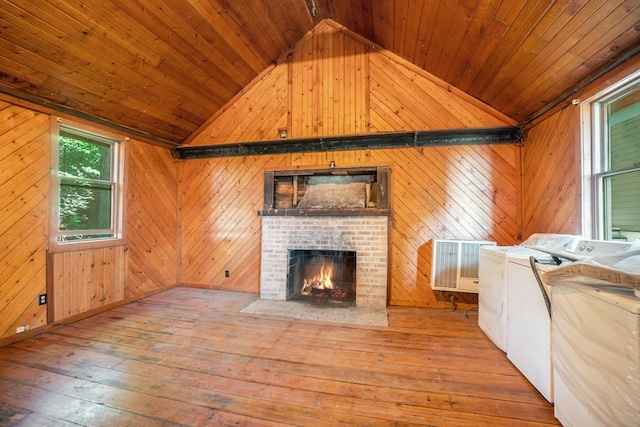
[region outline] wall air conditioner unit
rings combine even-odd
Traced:
[[[495,246],[497,242],[483,241],[449,240],[433,240],[433,250],[431,284],[432,289],[437,290],[478,293],[478,271],[480,247],[485,246]]]

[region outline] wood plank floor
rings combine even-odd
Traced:
[[[251,425],[263,426],[286,425],[313,426],[323,425],[374,426],[401,425],[460,426],[534,426],[557,425],[552,408],[478,329],[476,317],[465,318],[463,311],[391,307],[388,328],[314,322],[277,317],[242,314],[238,311],[257,299],[257,295],[186,288],[177,288],[0,349],[0,425],[55,426]]]

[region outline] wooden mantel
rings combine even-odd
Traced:
[[[312,169],[275,170],[265,170],[264,175],[264,209],[257,212],[262,216],[391,216],[389,188],[390,166],[368,166],[359,167],[339,168],[335,167]],[[367,189],[361,193],[362,199],[357,207],[358,201],[353,205],[348,207],[342,206],[303,207],[302,200],[308,189],[312,186],[309,181],[309,177],[332,177],[339,178],[345,186],[355,182],[362,186],[359,190]]]

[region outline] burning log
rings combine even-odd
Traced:
[[[314,292],[314,290],[319,290],[334,289],[332,278],[332,267],[328,265],[323,265],[321,269],[319,274],[310,279],[309,280],[305,278],[303,283],[302,294],[304,295],[308,295]]]
[[[317,263],[311,264],[303,276],[298,279],[302,281],[302,287],[297,295],[306,298],[307,301],[325,304],[344,304],[355,299],[355,293],[353,289],[349,289],[348,284],[352,282],[347,282],[347,287],[342,283],[344,276],[340,264],[330,257],[319,258]],[[333,276],[336,272],[336,277]]]

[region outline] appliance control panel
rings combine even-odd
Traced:
[[[588,257],[607,256],[626,249],[633,244],[628,242],[593,240],[579,240],[574,251],[575,255],[583,257]]]
[[[525,246],[557,257],[563,260],[576,261],[580,261],[595,257],[611,255],[619,251],[623,251],[633,244],[630,242],[608,241],[580,239],[577,243],[572,251],[565,251],[553,250],[541,247],[531,246]]]

